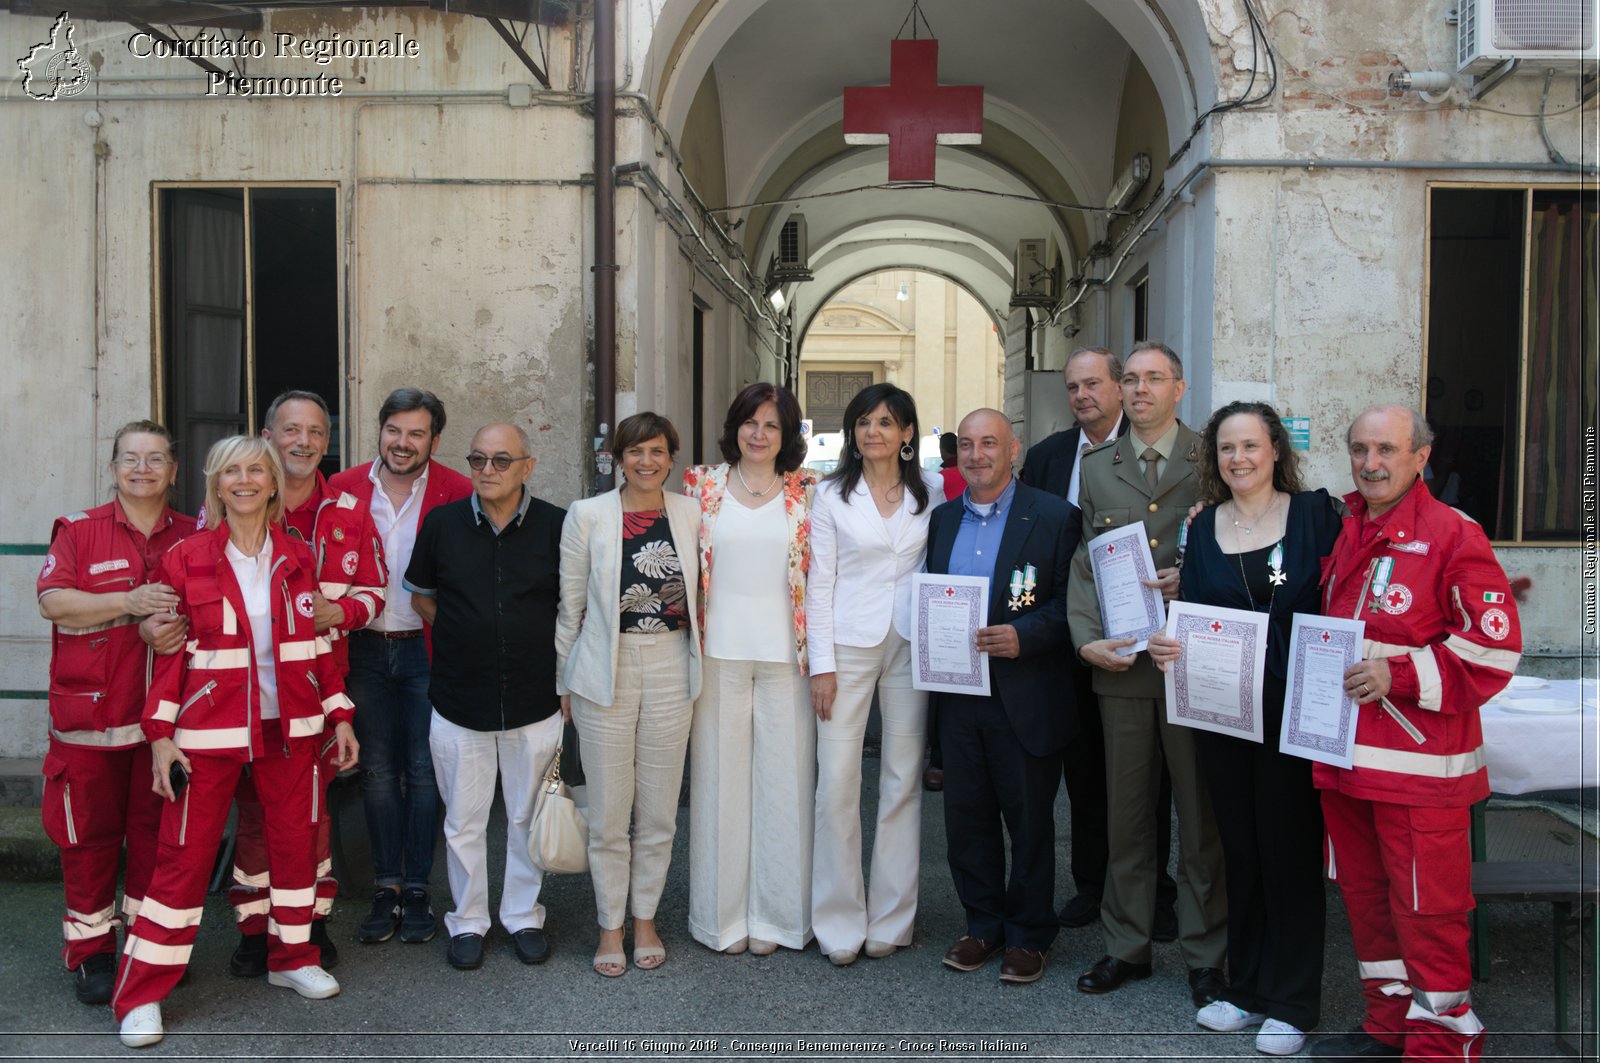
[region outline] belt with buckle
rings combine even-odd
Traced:
[[[390,641],[415,639],[422,637],[423,633],[421,629],[415,629],[391,631],[366,628],[360,629],[355,633],[372,635]]]

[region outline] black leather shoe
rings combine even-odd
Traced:
[[[1163,943],[1170,943],[1176,941],[1179,935],[1179,925],[1177,915],[1173,907],[1158,905],[1154,914],[1151,937],[1154,942]]]
[[[262,977],[267,973],[267,933],[253,935],[241,934],[240,943],[230,958],[229,965],[230,973],[237,977],[249,978]]]
[[[1188,970],[1188,983],[1191,989],[1193,1002],[1197,1008],[1202,1008],[1220,999],[1223,992],[1229,987],[1221,969],[1204,967]]]
[[[325,970],[330,970],[337,965],[339,957],[338,951],[328,932],[325,919],[319,918],[314,918],[311,925],[310,940],[311,944],[317,946],[320,952],[320,966]]]
[[[1135,963],[1124,961],[1105,954],[1092,968],[1077,979],[1077,988],[1083,993],[1098,994],[1113,991],[1127,981],[1148,978],[1153,971],[1150,963]]]
[[[1328,1061],[1356,1059],[1402,1058],[1403,1049],[1385,1044],[1363,1030],[1317,1038],[1310,1046],[1311,1059],[1318,1061]]]
[[[514,933],[512,937],[517,956],[525,964],[541,964],[549,958],[551,951],[550,941],[542,928],[527,928]]]
[[[1100,921],[1100,900],[1084,893],[1078,893],[1059,911],[1059,921],[1062,926],[1068,928],[1082,928]]]
[[[484,935],[472,933],[465,933],[452,936],[446,957],[451,966],[461,970],[473,970],[482,966]]]
[[[103,1005],[109,1003],[113,994],[117,956],[113,951],[91,955],[77,968],[75,990],[77,998],[81,1003],[92,1005]]]

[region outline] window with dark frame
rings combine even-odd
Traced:
[[[197,513],[204,498],[204,457],[212,444],[226,435],[258,432],[265,408],[279,392],[291,388],[312,390],[326,399],[331,411],[330,446],[322,467],[326,475],[341,467],[337,191],[334,187],[211,185],[158,189],[160,313],[160,415],[178,443],[180,509]]]
[[[1492,540],[1507,542],[1578,541],[1581,521],[1580,466],[1584,426],[1596,423],[1597,323],[1597,197],[1594,191],[1560,187],[1436,187],[1430,188],[1427,362],[1424,411],[1436,438],[1425,475],[1434,495],[1477,520]]]
[[[1150,338],[1149,333],[1149,276],[1146,272],[1130,284],[1132,328],[1132,339],[1135,344]]]

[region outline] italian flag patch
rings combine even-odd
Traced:
[[[1482,594],[1483,602],[1489,604],[1503,604],[1505,600],[1505,596],[1504,592],[1487,591]]]

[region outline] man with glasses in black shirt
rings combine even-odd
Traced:
[[[455,908],[443,918],[451,938],[447,961],[463,971],[481,966],[489,917],[486,833],[497,771],[508,814],[506,869],[498,915],[522,963],[542,963],[550,953],[539,896],[543,872],[528,856],[529,832],[536,789],[559,744],[563,722],[556,690],[555,624],[559,591],[560,538],[566,511],[534,497],[528,485],[537,462],[525,430],[511,424],[489,424],[477,431],[467,457],[474,494],[430,512],[420,528],[404,581],[417,613],[432,626],[431,716],[429,741],[439,788],[444,801],[448,875]]]

